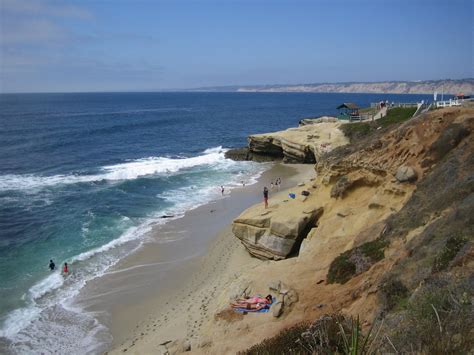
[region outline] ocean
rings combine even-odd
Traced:
[[[96,353],[100,347],[97,339],[106,339],[108,330],[91,315],[81,311],[74,300],[86,283],[103,275],[122,258],[139,248],[154,225],[181,217],[188,210],[221,198],[220,185],[224,186],[227,193],[244,182],[251,185],[267,166],[252,162],[235,162],[224,158],[225,149],[244,146],[248,135],[285,129],[297,125],[300,118],[337,114],[336,107],[343,102],[356,102],[362,107],[381,100],[411,102],[431,99],[428,95],[265,93],[86,93],[82,94],[1,94],[0,100],[0,353]],[[59,271],[65,261],[70,265],[70,275],[64,278]],[[47,268],[51,258],[58,268],[52,272]]]

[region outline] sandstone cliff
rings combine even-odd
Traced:
[[[271,133],[252,135],[248,137],[248,146],[251,153],[266,155],[283,158],[284,162],[293,163],[314,163],[320,159],[321,155],[337,147],[347,144],[348,140],[339,129],[341,123],[329,123],[325,122],[316,124],[306,125],[281,131]]]
[[[406,94],[433,94],[436,90],[440,95],[443,91],[446,94],[453,94],[463,93],[467,95],[474,95],[474,78],[466,78],[468,79],[450,80],[452,79],[438,80],[414,81],[394,81],[372,82],[325,83],[304,84],[288,85],[264,85],[211,87],[196,89],[191,91],[196,91],[255,92],[301,92],[324,93],[383,93]]]
[[[469,333],[474,313],[471,301],[462,301],[462,296],[471,300],[474,265],[473,248],[474,224],[472,211],[474,207],[474,141],[471,136],[474,125],[474,109],[453,108],[430,112],[402,124],[377,131],[362,141],[336,149],[318,162],[314,179],[294,189],[270,196],[270,208],[265,212],[261,206],[253,206],[234,221],[234,232],[252,254],[271,259],[282,259],[282,249],[298,248],[291,258],[263,263],[241,274],[229,287],[238,290],[243,286],[262,291],[275,289],[274,284],[281,283],[298,297],[282,308],[274,318],[271,314],[231,321],[221,320],[209,329],[213,342],[206,351],[213,353],[243,350],[285,328],[305,320],[313,321],[323,314],[337,312],[360,317],[365,327],[382,318],[391,325],[385,332],[398,341],[396,345],[405,350],[407,334],[397,333],[399,324],[410,328],[409,314],[395,307],[400,300],[409,304],[440,290],[448,290],[455,304],[466,304],[467,319],[460,327],[450,332],[449,313],[439,314],[446,333],[437,334],[430,343],[446,338],[450,349],[466,349],[464,328]],[[422,350],[425,337],[417,327],[410,330],[410,342]],[[220,309],[227,307],[229,294],[226,290],[220,297]],[[295,201],[287,198],[289,191],[297,194]],[[301,195],[302,189],[311,193],[305,200]],[[250,329],[260,329],[259,334],[250,336]],[[457,343],[452,343],[452,337],[457,334]],[[285,224],[286,230],[281,229],[279,223]],[[235,338],[247,339],[236,343]],[[294,241],[303,238],[300,245]]]
[[[432,94],[436,91],[439,93],[443,92],[446,94],[453,94],[463,93],[468,95],[474,93],[474,79],[465,79],[461,80],[447,80],[407,82],[394,81],[384,82],[360,83],[332,83],[312,84],[290,85],[279,85],[244,87],[238,88],[237,91],[242,92],[304,92],[327,93],[385,93],[408,94]]]

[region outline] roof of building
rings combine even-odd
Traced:
[[[344,103],[340,105],[336,108],[339,109],[345,108],[354,110],[356,109],[359,109],[359,107],[354,103]]]

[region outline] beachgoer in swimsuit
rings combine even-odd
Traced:
[[[221,194],[224,195],[224,188],[225,187],[221,186]]]
[[[237,300],[233,303],[231,303],[231,307],[234,308],[242,308],[254,310],[258,310],[266,307],[273,302],[273,299],[271,295],[267,295],[265,298],[259,297],[253,297],[245,299],[239,299]]]
[[[66,263],[64,263],[63,272],[64,274],[68,274],[68,264]]]
[[[52,272],[55,268],[55,264],[52,259],[51,261],[50,259],[49,267]]]
[[[263,192],[264,200],[265,209],[269,208],[268,207],[268,189],[265,185]]]

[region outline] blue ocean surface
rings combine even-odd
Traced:
[[[254,162],[236,162],[225,159],[224,153],[227,148],[245,146],[247,135],[284,129],[297,125],[300,118],[338,113],[336,107],[343,102],[355,102],[361,106],[380,101],[411,102],[431,99],[428,95],[326,94],[281,93],[86,93],[82,94],[4,94],[0,96],[0,352],[71,352],[70,348],[59,348],[52,334],[77,338],[74,347],[82,352],[95,352],[85,344],[76,343],[84,334],[70,329],[65,334],[44,332],[55,327],[55,319],[66,318],[65,310],[72,314],[72,301],[86,281],[99,276],[140,244],[154,223],[164,223],[163,215],[181,216],[188,210],[221,197],[219,187],[224,184],[229,190],[243,182],[252,183],[265,167]],[[58,271],[49,272],[48,265],[50,259],[54,260],[58,269],[67,261],[77,271],[67,280]],[[75,317],[80,317],[80,311],[74,310]],[[79,324],[76,318],[70,325]]]

